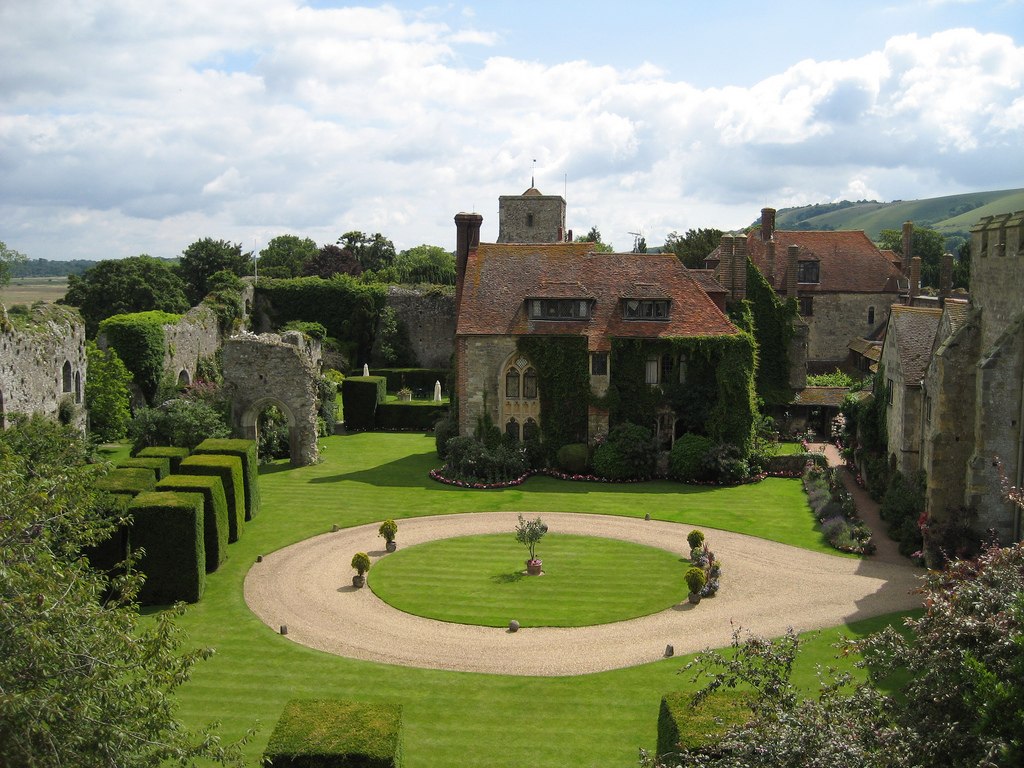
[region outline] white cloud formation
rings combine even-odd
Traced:
[[[160,3],[11,0],[0,7],[0,47],[7,52],[0,82],[0,239],[36,258],[106,258],[138,254],[175,255],[196,238],[210,235],[251,244],[289,231],[329,243],[349,229],[385,232],[401,248],[424,242],[453,246],[453,214],[472,207],[485,215],[484,238],[496,238],[497,196],[524,191],[536,158],[537,185],[546,193],[567,193],[570,226],[582,233],[595,224],[617,247],[629,246],[627,232],[643,229],[651,245],[670,231],[705,226],[736,227],[752,221],[765,203],[779,207],[849,197],[912,198],[1021,185],[1019,169],[1024,167],[1024,49],[1009,37],[963,29],[891,38],[883,48],[844,61],[803,61],[747,87],[701,89],[670,79],[653,64],[625,70],[581,60],[548,65],[496,55],[467,66],[499,37],[470,14],[458,17],[467,28],[453,28],[429,12],[410,14],[391,7],[318,9],[289,0]]]

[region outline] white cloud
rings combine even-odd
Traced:
[[[929,36],[903,35],[852,60],[802,61],[746,87],[699,89],[649,63],[626,71],[577,59],[552,65],[500,56],[464,64],[497,41],[501,31],[486,29],[465,8],[447,23],[431,8],[413,15],[390,7],[317,9],[286,0],[153,3],[13,0],[0,7],[0,46],[8,52],[0,82],[0,239],[32,256],[98,258],[144,252],[169,256],[207,234],[244,243],[289,231],[329,243],[347,229],[381,230],[403,248],[423,242],[452,246],[454,212],[474,207],[485,215],[484,238],[495,238],[497,197],[526,189],[535,159],[541,191],[561,194],[566,177],[570,227],[582,233],[595,224],[619,247],[629,246],[627,232],[642,229],[652,245],[670,231],[702,226],[737,227],[753,221],[762,205],[802,204],[845,197],[902,199],[1018,185],[1024,161],[1024,49],[1008,37],[959,28]]]

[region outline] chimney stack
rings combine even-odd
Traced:
[[[734,236],[734,242],[733,263],[732,267],[733,275],[733,299],[740,301],[744,300],[746,296],[747,280],[747,240],[745,235]]]
[[[731,296],[732,290],[732,267],[734,248],[734,237],[731,235],[723,235],[720,241],[720,260],[716,271],[719,280]]]
[[[457,238],[455,254],[457,271],[456,308],[460,302],[467,261],[469,252],[477,248],[480,240],[480,230],[483,218],[480,214],[463,212],[456,214],[455,219],[457,231]]]
[[[952,278],[954,259],[953,254],[948,252],[943,254],[940,264],[940,272],[939,283],[940,281],[939,294],[940,306],[944,306],[945,300],[950,294],[952,290]]]
[[[786,288],[785,295],[788,298],[797,298],[797,272],[798,266],[799,246],[791,245],[787,249]]]
[[[921,263],[921,258],[916,256],[911,259],[910,274],[909,299],[908,304],[912,307],[914,298],[918,295],[920,287]]]
[[[775,228],[776,214],[776,209],[767,207],[761,209],[761,238],[762,242],[769,242],[773,240]]]
[[[909,276],[910,272],[912,255],[912,243],[913,223],[907,220],[902,226],[902,270],[905,276]]]

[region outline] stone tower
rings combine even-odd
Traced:
[[[498,243],[550,243],[563,241],[566,237],[565,223],[566,217],[566,202],[562,196],[552,195],[543,195],[536,187],[532,186],[520,196],[504,195],[499,197],[499,226]]]

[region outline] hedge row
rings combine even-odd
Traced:
[[[145,551],[137,567],[147,576],[137,597],[141,604],[169,604],[177,601],[198,602],[205,588],[206,560],[203,531],[204,519],[204,501],[202,495],[190,493],[148,492],[136,497],[128,509],[134,520],[129,533],[133,549]]]
[[[286,705],[271,735],[263,756],[275,768],[396,768],[403,764],[401,729],[402,714],[400,705],[332,700],[291,700]]]
[[[152,446],[144,448],[137,452],[136,457],[149,458],[167,458],[170,463],[170,473],[172,474],[177,472],[181,461],[191,453],[188,448],[171,446]]]
[[[140,493],[153,490],[156,480],[154,473],[150,469],[125,467],[126,468],[116,468],[97,480],[96,487],[100,490],[115,494],[134,496]]]
[[[245,519],[250,520],[256,517],[261,507],[261,499],[258,478],[258,472],[259,462],[256,442],[252,440],[238,439],[227,439],[209,438],[201,443],[195,449],[194,454],[219,454],[238,457],[242,463],[245,503]]]
[[[120,461],[117,466],[120,468],[138,468],[145,469],[153,473],[155,480],[158,481],[171,474],[170,465],[170,459],[163,457],[132,457]]]
[[[190,495],[198,494],[203,502],[201,509],[203,516],[202,536],[205,548],[205,572],[214,572],[226,558],[230,533],[229,516],[221,479],[217,476],[176,474],[162,480],[156,486],[157,491],[182,493]],[[169,538],[163,546],[172,552],[183,545],[188,550],[192,544]],[[164,578],[164,574],[146,571],[147,580]],[[131,545],[136,546],[134,539]]]
[[[659,758],[671,756],[683,749],[715,753],[715,745],[730,727],[741,725],[750,720],[751,712],[741,692],[729,690],[719,690],[704,700],[696,707],[691,706],[692,694],[677,692],[666,694],[661,701],[658,722],[657,754]]]
[[[374,368],[369,371],[371,376],[377,376],[386,378],[386,388],[388,392],[396,392],[404,387],[416,391],[433,394],[435,383],[440,381],[443,386],[449,373],[447,369],[433,368]],[[361,370],[352,372],[353,376],[357,377],[361,374]]]
[[[140,388],[148,403],[152,403],[158,388],[163,369],[165,350],[165,325],[176,323],[181,316],[155,310],[147,312],[114,315],[99,322],[99,334],[105,337],[107,345],[114,348]]]
[[[435,403],[386,403],[377,406],[374,426],[378,429],[389,430],[406,430],[427,431],[432,429],[437,420],[443,416],[448,407]]]
[[[369,430],[374,428],[377,410],[380,404],[384,403],[386,398],[386,378],[377,376],[359,376],[357,377],[347,377],[342,384],[342,393],[344,414],[346,427],[358,430]]]
[[[82,553],[87,559],[93,568],[110,574],[121,565],[127,557],[129,552],[129,527],[124,524],[117,524],[111,534],[107,539],[92,546],[84,548]],[[133,497],[129,495],[109,493],[104,497],[102,514],[105,519],[116,521],[124,519]]]
[[[221,480],[226,505],[229,536],[228,542],[238,541],[242,534],[246,517],[245,510],[245,498],[242,474],[242,461],[236,456],[207,454],[205,455],[192,455],[182,461],[178,471],[182,475],[193,475],[215,477]]]

